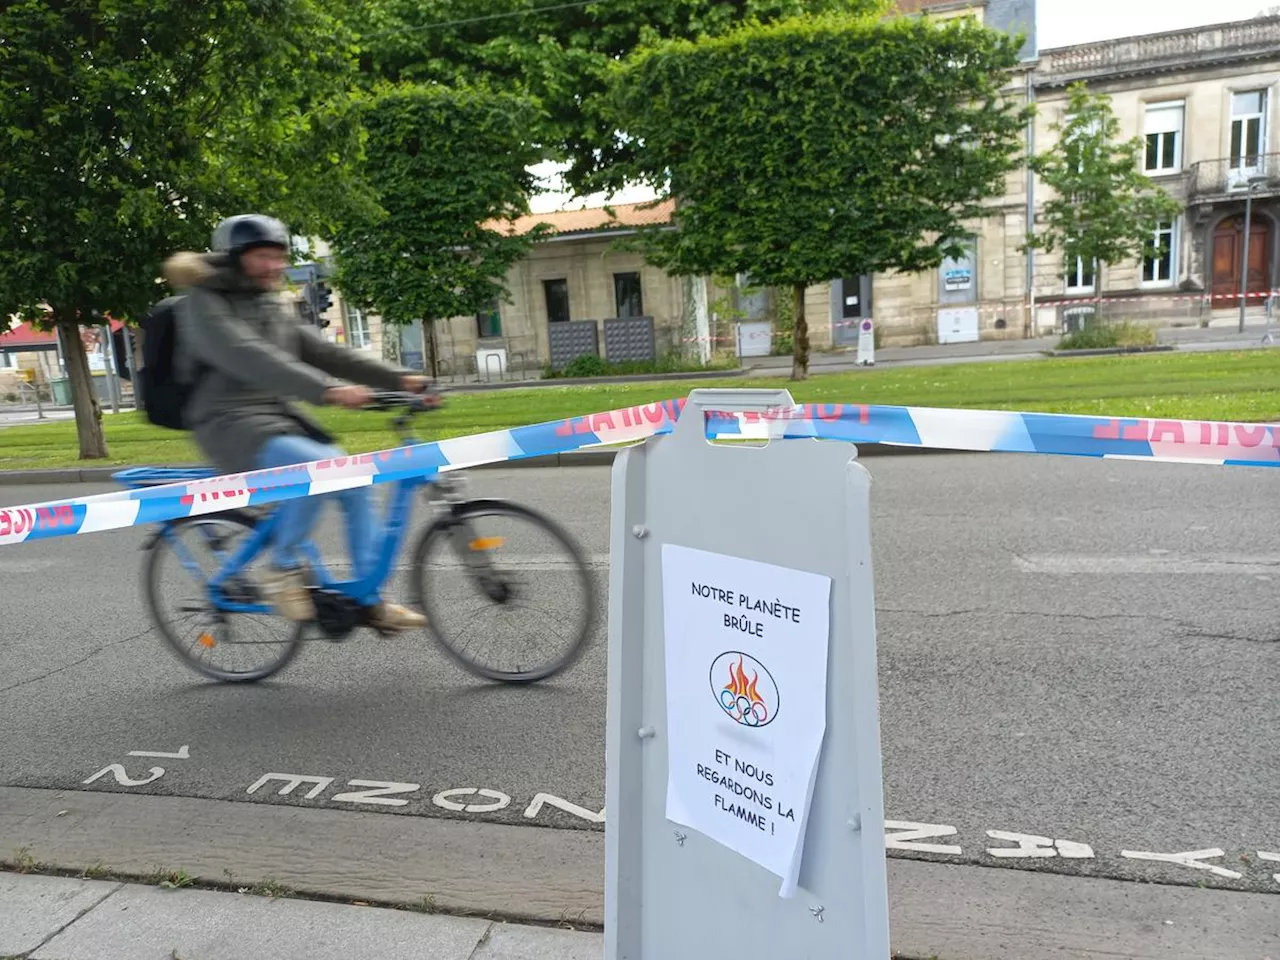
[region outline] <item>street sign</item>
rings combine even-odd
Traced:
[[[874,365],[875,342],[873,320],[868,317],[860,321],[857,345],[857,364],[862,365]]]
[[[795,403],[785,390],[694,390],[672,434],[623,451],[613,466],[606,770],[606,960],[667,960],[748,951],[785,958],[888,958],[888,918],[869,513],[870,479],[850,444],[795,439],[758,446],[707,442],[703,411],[745,412],[782,428]]]

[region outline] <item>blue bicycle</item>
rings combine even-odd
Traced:
[[[379,589],[392,574],[409,529],[414,493],[422,488],[437,514],[417,538],[407,572],[434,639],[466,670],[486,679],[517,683],[542,680],[562,672],[578,659],[589,640],[595,621],[595,585],[579,545],[551,519],[524,506],[499,499],[464,499],[462,479],[449,475],[411,477],[390,483],[375,563],[364,580],[336,579],[327,571],[313,542],[306,545],[316,617],[312,623],[295,623],[276,615],[257,584],[254,563],[267,561],[275,519],[272,507],[238,509],[163,522],[144,545],[143,589],[150,614],[162,637],[186,664],[203,675],[221,682],[253,682],[272,676],[289,664],[307,640],[341,641],[369,623],[369,609],[358,600]],[[392,421],[403,446],[418,443],[408,432],[413,417],[429,408],[418,395],[378,394],[368,409],[401,411]],[[214,471],[135,468],[114,474],[119,483],[135,488],[214,477]],[[506,641],[500,624],[473,622],[484,616],[512,615]],[[540,604],[532,600],[536,588],[544,587],[548,598]]]

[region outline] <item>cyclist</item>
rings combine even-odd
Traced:
[[[426,393],[430,383],[425,377],[330,343],[302,319],[282,289],[291,244],[285,225],[268,216],[252,214],[228,218],[214,230],[211,253],[178,253],[165,262],[165,278],[186,293],[177,313],[177,371],[193,388],[183,415],[200,450],[225,473],[245,472],[343,456],[332,437],[288,400],[359,408],[373,399],[370,388]],[[307,538],[322,505],[318,497],[303,497],[279,503],[270,566],[262,585],[277,612],[294,621],[312,620],[316,615],[298,548]],[[363,577],[375,561],[376,532],[369,486],[332,493],[342,504],[354,578]],[[374,596],[365,598],[371,625],[389,631],[420,627],[427,623],[423,614]]]

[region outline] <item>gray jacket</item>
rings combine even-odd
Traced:
[[[186,412],[198,448],[223,472],[242,472],[256,469],[259,452],[268,440],[279,435],[304,435],[329,444],[334,441],[320,426],[287,401],[294,398],[318,406],[326,389],[347,380],[383,390],[399,390],[402,376],[412,373],[327,342],[317,329],[303,322],[295,306],[285,294],[265,292],[247,283],[222,255],[181,253],[165,262],[165,277],[186,295],[177,313],[178,350],[175,358],[179,377],[196,380],[195,388]]]

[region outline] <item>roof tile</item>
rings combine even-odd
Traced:
[[[529,233],[539,224],[546,224],[551,235],[587,234],[599,231],[656,225],[670,222],[674,207],[673,200],[665,200],[655,204],[651,201],[574,210],[563,210],[520,217],[509,224],[508,231],[513,234],[522,235]]]

